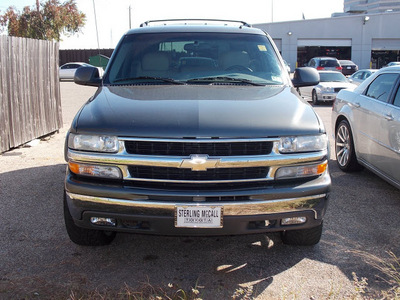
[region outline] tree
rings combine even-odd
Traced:
[[[43,3],[39,3],[39,0],[36,0],[36,7],[25,6],[21,13],[14,7],[10,6],[4,14],[0,15],[0,25],[2,29],[7,28],[8,33],[10,36],[14,36],[38,39],[61,41],[61,35],[70,36],[80,31],[80,29],[84,26],[86,19],[85,14],[79,11],[75,2],[75,0],[69,0],[63,3],[58,0],[48,0]]]

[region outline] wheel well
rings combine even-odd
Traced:
[[[353,138],[353,142],[355,151],[356,154],[357,152],[357,144],[355,140],[357,138],[354,136],[353,129],[350,122],[349,121],[345,116],[341,115],[339,116],[338,116],[336,120],[335,127],[334,135],[336,135],[336,131],[341,121],[346,120],[348,122],[351,132]]]
[[[350,126],[350,124],[345,116],[341,115],[342,116],[338,116],[338,118],[336,120],[335,126],[335,130],[334,134],[336,134],[336,132],[337,128],[341,121],[346,120],[349,124]]]

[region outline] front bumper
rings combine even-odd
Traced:
[[[192,190],[188,191],[136,188],[112,185],[100,184],[88,181],[82,181],[67,173],[65,197],[70,211],[76,225],[85,228],[137,233],[169,235],[187,235],[194,236],[248,234],[310,228],[321,224],[328,202],[328,197],[331,180],[327,171],[325,175],[301,184],[285,186],[247,189],[232,189],[213,191]],[[175,227],[175,211],[177,206],[223,206],[223,226],[219,228],[181,228]],[[101,226],[91,223],[91,217],[111,218],[117,221],[115,226]],[[282,218],[306,217],[306,223],[292,225],[282,225]]]
[[[318,99],[320,101],[334,101],[336,99],[337,93],[335,92],[325,92],[319,91],[321,92],[317,93]]]

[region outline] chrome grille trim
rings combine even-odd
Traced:
[[[177,183],[186,183],[190,184],[195,183],[202,184],[263,181],[270,181],[274,180],[275,173],[280,167],[285,166],[304,165],[326,160],[328,156],[327,150],[307,153],[283,154],[279,153],[278,148],[279,142],[279,138],[255,139],[211,139],[207,138],[199,139],[166,139],[120,138],[120,148],[118,153],[100,153],[79,151],[68,149],[68,161],[80,162],[105,165],[109,164],[119,167],[122,173],[123,180],[133,181]],[[273,142],[272,152],[267,155],[227,156],[207,156],[207,159],[218,161],[211,167],[216,169],[225,168],[247,168],[264,167],[269,169],[267,175],[260,178],[244,178],[229,180],[224,179],[212,180],[182,180],[170,178],[166,179],[148,178],[136,178],[131,175],[129,171],[130,166],[177,168],[178,170],[187,166],[183,163],[191,158],[191,156],[169,156],[135,155],[127,153],[124,144],[125,140],[154,141],[164,141],[181,143],[184,142],[191,142],[208,143],[212,142],[219,143],[223,142],[264,141]],[[193,171],[196,172],[204,172],[202,171]]]

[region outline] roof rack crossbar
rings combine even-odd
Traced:
[[[252,27],[251,25],[246,22],[243,21],[233,20],[213,19],[165,19],[161,20],[150,20],[143,23],[139,26],[142,27],[149,26],[151,22],[152,23],[159,23],[178,22],[204,22],[206,25],[207,23],[208,22],[212,22],[231,23],[239,23],[246,27]]]

